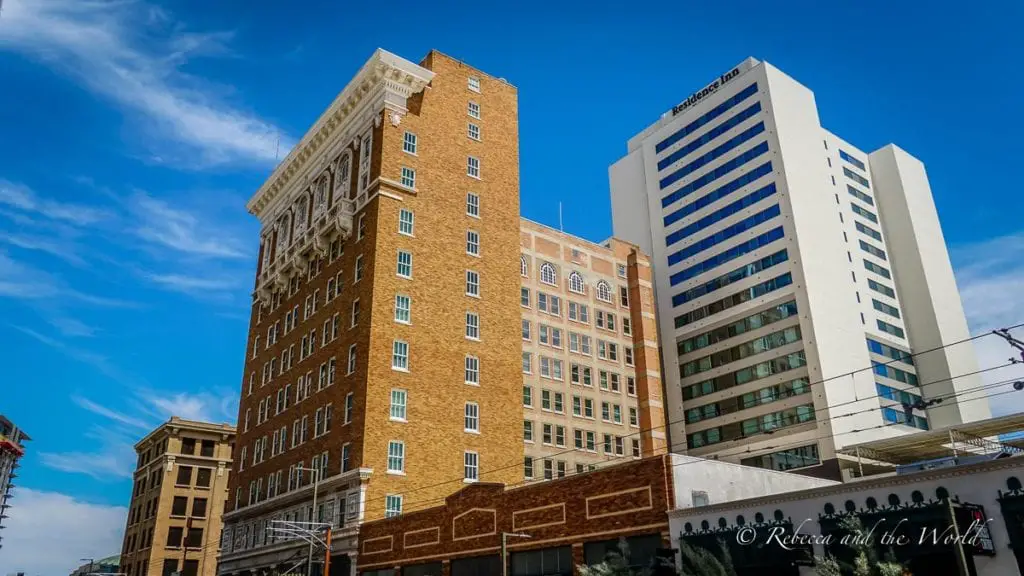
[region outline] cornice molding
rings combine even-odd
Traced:
[[[274,216],[274,208],[301,176],[322,169],[321,165],[310,161],[326,149],[335,149],[338,142],[346,143],[357,136],[355,129],[373,122],[379,123],[381,109],[389,109],[404,115],[406,111],[406,100],[411,96],[424,90],[434,77],[433,72],[379,48],[289,153],[247,203],[247,211],[267,222],[266,215]]]

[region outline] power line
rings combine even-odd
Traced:
[[[914,353],[908,353],[897,359],[892,359],[886,362],[873,362],[870,366],[807,383],[809,387],[841,378],[850,377],[861,372],[872,370],[879,365],[888,366],[896,362],[906,362],[908,358],[914,358],[950,347],[959,345],[992,335],[1008,334],[1012,330],[1022,327],[1024,323],[1019,323],[997,331],[987,332],[953,342]],[[918,385],[922,391],[925,387],[1008,367],[1014,363],[1012,361],[1005,364]],[[402,491],[402,496],[449,484],[464,481],[464,477],[460,477]],[[620,437],[624,439],[679,423],[685,423],[685,417],[675,421],[668,421],[661,425],[635,431]],[[814,415],[821,411],[830,410],[843,406],[882,397],[879,394],[868,396],[814,410]],[[881,407],[872,407],[860,411],[832,416],[823,420],[814,419],[813,422],[829,422],[834,419],[852,416],[881,409]],[[480,476],[523,466],[523,460],[517,462],[480,472]],[[844,434],[858,433],[888,425],[884,425],[863,429],[857,429],[821,437],[815,437],[815,441]],[[578,449],[572,448],[545,456],[540,459],[547,459],[566,454],[574,453]],[[386,499],[385,496],[367,500],[363,504]],[[758,451],[776,449],[775,445],[759,448]],[[984,389],[987,387],[981,387],[962,392],[963,394]],[[731,441],[747,439],[751,437],[741,437]],[[526,482],[509,486],[514,487],[525,484]],[[1004,385],[1013,381],[1012,380],[998,384]],[[810,440],[800,441],[804,445]],[[609,460],[608,455],[603,456]]]
[[[899,360],[894,359],[884,363],[876,363],[887,366],[896,362],[930,353],[992,335],[992,333],[985,333],[947,344],[904,356]],[[946,382],[1008,367],[1013,363],[1009,363],[919,385],[918,388],[923,389],[928,386]],[[874,369],[876,365],[874,362],[871,366],[808,383],[809,388],[815,385],[846,377],[851,377],[855,374]],[[675,421],[668,421],[661,425],[633,432],[621,437],[628,438],[646,432],[651,432],[664,427],[685,422],[685,417]],[[456,480],[448,480],[402,492],[403,495],[429,489],[456,482],[463,482],[463,477]],[[879,393],[875,395],[840,403],[815,410],[815,413],[824,410],[829,410],[839,407],[880,397]],[[492,473],[524,465],[522,461],[486,471]],[[549,458],[575,452],[575,449],[568,449],[544,457]],[[829,421],[835,418],[850,416],[864,412],[854,412],[816,421]],[[1024,326],[1023,322],[1005,329],[1009,330]]]
[[[776,450],[807,445],[811,443],[841,435],[864,432],[904,423],[893,422],[875,425],[870,427],[803,439],[785,444],[771,445],[758,448],[756,451]],[[1009,379],[942,397],[944,400],[963,395],[1016,383],[1020,380]],[[961,403],[991,398],[1019,391],[1017,388],[1011,390],[964,400]],[[447,496],[419,502],[414,505],[416,509],[423,509],[424,505],[445,501],[449,495]],[[506,489],[519,487],[538,482],[539,478],[514,484],[506,485]],[[884,407],[873,407],[865,410],[838,416],[843,417],[880,410]],[[684,464],[693,464],[712,459],[694,455],[698,460],[674,464],[675,467]],[[618,461],[619,456],[604,454],[600,456],[607,461]],[[562,454],[574,452],[578,449],[573,449],[566,451],[546,456],[538,459],[543,460]],[[751,438],[750,436],[743,436],[721,443],[722,444]],[[823,422],[832,418],[824,420],[809,420],[806,422]],[[368,499],[367,503],[381,499],[380,498]],[[744,453],[751,453],[749,446]],[[579,473],[570,473],[565,476],[570,476]],[[624,463],[631,460],[619,460]]]

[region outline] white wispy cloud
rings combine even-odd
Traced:
[[[10,517],[5,523],[3,549],[0,555],[0,573],[23,572],[30,575],[49,574],[66,574],[82,564],[81,558],[103,558],[120,551],[127,512],[127,507],[89,503],[68,494],[17,488],[17,495],[8,511]]]
[[[62,334],[65,336],[76,337],[91,337],[96,335],[97,329],[79,320],[73,318],[61,316],[49,318],[48,322]]]
[[[0,298],[4,297],[22,300],[44,302],[59,302],[74,301],[98,307],[113,308],[138,308],[138,303],[117,298],[100,296],[79,291],[70,287],[59,277],[13,258],[0,249]]]
[[[87,265],[86,261],[77,253],[77,248],[69,243],[63,243],[41,236],[32,235],[0,233],[0,243],[5,243],[16,248],[44,253],[69,263],[77,267],[83,267]]]
[[[174,207],[162,200],[153,197],[145,193],[139,192],[133,198],[131,204],[136,222],[134,232],[141,239],[186,255],[197,257],[239,259],[249,256],[238,239],[225,233],[213,221],[203,221],[194,213]]]
[[[140,419],[99,404],[85,398],[79,397],[72,397],[75,404],[88,411],[108,419],[114,422],[141,429],[146,430],[153,428],[155,423]]]
[[[951,249],[951,258],[954,262],[958,286],[972,333],[979,334],[1024,322],[1024,299],[1019,297],[1020,288],[1024,285],[1024,231],[975,243],[956,246]],[[1002,339],[995,336],[987,336],[973,341],[981,368],[1006,364],[1010,357],[1020,357]],[[1004,415],[1024,411],[1024,392],[1010,392],[1011,384],[985,389],[985,395],[1001,394],[990,401],[993,415]],[[1018,365],[985,373],[982,377],[986,385],[1013,379],[1024,379],[1024,365]],[[1024,328],[1015,330],[1016,337],[1024,339]]]
[[[35,192],[26,186],[0,178],[0,204],[23,213],[38,214],[50,219],[67,222],[75,225],[84,226],[92,225],[110,218],[111,214],[101,209],[85,205],[61,202],[56,200],[39,197]],[[0,30],[0,45],[2,45],[3,34]]]
[[[170,158],[181,166],[189,168],[229,163],[271,164],[276,162],[275,142],[279,138],[285,152],[294,142],[272,124],[225,101],[221,96],[229,90],[185,73],[182,65],[191,58],[230,55],[231,33],[222,31],[190,32],[165,10],[142,2],[105,2],[94,0],[7,0],[4,4],[4,26],[0,27],[0,48],[19,52],[72,77],[83,86],[147,120],[144,125],[157,158]],[[179,147],[167,149],[166,142],[178,143]]]
[[[148,411],[152,414],[167,418],[171,416],[177,416],[185,419],[212,422],[234,421],[237,416],[237,392],[231,392],[223,391],[217,394],[207,392],[191,393],[182,392],[174,394],[154,391],[144,391],[139,394],[140,399],[149,407]]]
[[[138,378],[124,372],[111,361],[107,356],[70,345],[32,329],[22,326],[10,325],[15,329],[45,345],[57,350],[67,357],[90,366],[102,374],[120,383],[130,385],[138,384]]]

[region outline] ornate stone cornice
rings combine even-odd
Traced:
[[[292,188],[295,181],[320,165],[314,161],[320,157],[325,150],[332,148],[337,141],[347,142],[356,136],[354,130],[371,121],[380,122],[379,113],[384,108],[405,114],[407,98],[425,89],[434,76],[433,72],[379,48],[291,151],[249,201],[247,207],[249,212],[265,221],[265,216],[273,216],[275,207]]]

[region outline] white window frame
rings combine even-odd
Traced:
[[[465,337],[470,340],[477,341],[481,340],[481,334],[480,317],[478,313],[472,312],[466,312],[466,324]]]
[[[392,440],[388,442],[387,463],[387,469],[385,473],[395,475],[405,475],[404,461],[406,456],[405,451],[405,445],[403,441],[396,440]],[[397,467],[393,466],[397,463]]]
[[[470,76],[467,80],[467,89],[473,92],[480,93],[481,89],[480,78],[476,76]]]
[[[470,192],[467,195],[466,215],[476,218],[480,218],[480,195]]]
[[[481,134],[481,130],[480,125],[473,122],[467,122],[467,137],[472,140],[477,141],[482,141]]]
[[[385,512],[384,517],[388,518],[399,517],[402,513],[403,495],[387,494],[385,498]]]
[[[467,156],[467,162],[466,175],[477,180],[481,179],[481,162],[479,157],[473,156]]]
[[[396,274],[399,278],[412,279],[413,275],[413,256],[411,252],[403,250],[399,250],[397,253]],[[404,266],[407,266],[408,270],[408,274],[403,274],[402,269],[403,267],[403,255],[407,256],[408,262]]]
[[[389,417],[390,421],[407,422],[408,395],[406,389],[392,388],[390,392]]]
[[[480,408],[478,403],[474,402],[466,402],[464,413],[464,432],[478,434],[480,433]]]
[[[418,143],[418,138],[416,134],[410,131],[405,131],[403,137],[403,152],[415,156],[417,155]]]
[[[415,190],[416,177],[416,173],[415,169],[406,166],[402,166],[401,169],[400,184],[407,188]]]
[[[394,319],[395,322],[403,324],[411,324],[411,297],[405,294],[396,294],[395,298]]]
[[[553,264],[546,262],[540,266],[540,281],[544,284],[553,286],[557,286],[557,272]]]
[[[480,104],[474,101],[469,101],[467,105],[467,115],[471,118],[477,119],[481,119],[481,108]]]
[[[578,294],[585,294],[585,283],[581,274],[576,271],[572,271],[569,276],[569,291]]]
[[[481,297],[480,290],[480,276],[479,272],[472,270],[466,270],[466,295],[472,297],[479,298]]]
[[[401,208],[399,216],[399,233],[408,236],[414,236],[415,215],[413,211],[405,208]]]
[[[479,357],[472,355],[466,355],[465,360],[465,384],[476,386],[480,386],[480,361]]]
[[[475,451],[464,451],[464,482],[468,483],[479,482],[479,453]]]
[[[404,372],[409,372],[409,345],[407,341],[397,339],[393,341],[392,366],[391,364],[392,370]]]
[[[466,253],[472,256],[480,257],[481,247],[481,237],[478,231],[470,229],[466,234]]]
[[[357,365],[357,353],[356,344],[350,345],[348,355],[347,370],[346,374],[350,375],[356,371]]]

